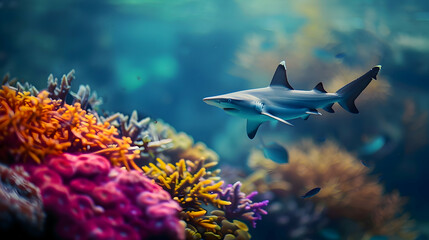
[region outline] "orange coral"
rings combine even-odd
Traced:
[[[63,152],[96,152],[104,155],[109,158],[113,165],[117,166],[122,164],[129,170],[131,166],[141,171],[134,163],[133,159],[139,156],[139,150],[131,150],[131,140],[127,138],[120,139],[115,137],[118,133],[117,129],[108,123],[100,124],[93,115],[88,113],[80,107],[79,102],[72,105],[65,104],[61,108],[61,101],[52,100],[48,97],[49,93],[45,91],[41,91],[37,96],[31,96],[29,92],[19,92],[5,85],[0,91],[0,140],[2,143],[0,149],[0,156],[4,159],[9,159],[10,156],[14,156],[14,161],[24,161],[31,160],[37,163],[41,163],[48,154],[59,154]]]
[[[410,239],[414,236],[413,232],[409,231],[410,223],[406,216],[399,217],[404,200],[397,193],[383,194],[383,186],[372,177],[368,175],[370,170],[362,165],[355,157],[339,148],[336,144],[330,142],[318,147],[311,142],[304,142],[298,147],[289,148],[290,159],[288,164],[277,164],[265,158],[261,152],[255,150],[248,161],[252,168],[261,168],[270,173],[271,181],[265,180],[265,184],[258,178],[252,182],[258,190],[263,189],[268,189],[281,194],[288,194],[303,195],[314,187],[321,187],[322,189],[312,200],[327,207],[327,213],[333,218],[349,218],[359,222],[370,231],[375,234],[394,235]],[[282,185],[286,186],[279,192],[277,187]],[[394,229],[388,227],[394,225]]]

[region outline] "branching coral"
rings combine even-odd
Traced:
[[[2,86],[4,85],[14,89],[20,92],[22,92],[27,91],[31,93],[31,95],[35,96],[39,94],[39,91],[33,86],[27,82],[23,85],[19,82],[17,78],[14,78],[10,79],[10,75],[9,74],[5,74],[1,84]]]
[[[74,98],[74,103],[78,102],[79,103],[80,103],[83,109],[87,109],[90,107],[93,109],[95,109],[100,105],[102,104],[102,99],[98,97],[96,92],[91,92],[89,85],[80,85],[77,93],[70,92],[70,93]]]
[[[132,141],[132,145],[139,148],[141,157],[146,160],[154,160],[158,154],[173,146],[171,139],[162,137],[156,130],[154,124],[157,124],[148,117],[138,121],[137,111],[133,111],[130,117],[122,114],[123,113],[116,113],[107,117],[100,116],[96,115],[100,122],[106,123],[106,122],[118,128],[121,136],[125,137],[129,137]]]
[[[268,200],[258,203],[253,203],[251,198],[257,194],[255,192],[247,196],[239,190],[242,183],[237,183],[233,186],[227,186],[223,191],[221,188],[223,181],[219,181],[219,168],[213,171],[207,170],[216,166],[216,162],[206,162],[206,158],[200,158],[197,160],[191,161],[182,159],[174,164],[166,163],[160,159],[157,159],[158,165],[151,163],[147,166],[142,167],[143,171],[149,176],[157,181],[180,205],[183,209],[180,215],[182,219],[187,222],[186,233],[187,239],[222,239],[251,239],[246,224],[237,220],[238,219],[249,220],[255,227],[255,221],[260,219],[262,214],[267,214],[262,208],[268,204]],[[218,208],[208,213],[207,208]]]
[[[133,159],[139,156],[139,150],[131,150],[131,141],[127,138],[120,139],[115,137],[118,133],[116,128],[106,123],[102,124],[98,122],[95,117],[81,108],[79,102],[72,105],[64,104],[63,108],[60,105],[61,101],[50,100],[48,92],[42,91],[36,96],[30,96],[29,92],[22,93],[5,86],[0,91],[0,142],[2,143],[0,149],[0,155],[5,159],[13,158],[15,162],[31,160],[39,163],[43,162],[45,157],[50,154],[59,154],[63,152],[97,152],[108,157],[115,166],[122,164],[128,168],[134,165]],[[136,165],[134,169],[139,169]]]
[[[58,122],[51,121],[56,113],[55,110],[59,107],[58,103],[48,98],[48,92],[41,92],[37,97],[31,96],[29,92],[20,93],[4,85],[0,92],[0,155],[3,161],[7,161],[12,156],[15,161],[25,161],[31,159],[36,162],[40,163],[47,154],[57,154],[71,145],[71,142],[61,142],[50,137],[61,128]]]
[[[72,239],[184,239],[184,230],[177,217],[178,213],[181,209],[177,203],[159,186],[136,170],[127,171],[119,168],[112,168],[108,160],[104,157],[93,154],[83,154],[79,155],[63,154],[62,155],[50,157],[45,165],[23,165],[29,173],[29,179],[41,189],[43,202],[49,214],[57,219],[56,232],[61,238]]]
[[[252,222],[253,227],[256,227],[256,221],[262,219],[262,214],[265,215],[268,213],[262,208],[267,206],[269,202],[267,199],[261,202],[257,202],[253,203],[252,198],[257,195],[257,191],[255,191],[246,196],[247,195],[240,191],[241,186],[241,182],[237,182],[232,185],[231,184],[227,185],[219,195],[221,199],[231,202],[231,205],[222,206],[223,211],[224,210],[226,218],[231,219],[236,219],[241,218]]]
[[[186,165],[185,160],[181,160],[174,165],[170,163],[167,164],[160,159],[157,159],[158,163],[158,166],[152,163],[147,166],[142,167],[143,171],[150,177],[156,180],[158,184],[164,188],[182,207],[181,218],[187,222],[187,232],[188,238],[198,236],[202,236],[196,228],[208,229],[208,232],[214,232],[219,231],[220,227],[216,224],[217,216],[206,216],[207,211],[202,206],[202,204],[212,204],[218,207],[222,205],[227,205],[231,203],[220,200],[214,191],[220,191],[220,186],[224,183],[222,182],[215,183],[210,179],[203,180],[206,173],[206,168],[201,168],[198,172],[194,173],[189,172]],[[202,230],[203,235],[206,231]]]
[[[249,160],[249,164],[254,168],[260,168],[265,169],[271,173],[271,180],[265,179],[272,185],[278,185],[282,183],[287,187],[283,194],[292,193],[296,195],[301,195],[315,187],[323,188],[312,200],[327,207],[327,215],[336,218],[348,218],[359,222],[368,230],[375,234],[400,236],[411,240],[415,233],[410,232],[408,221],[406,217],[398,218],[403,202],[398,193],[384,194],[382,186],[376,180],[369,176],[369,170],[350,154],[342,150],[333,143],[327,143],[319,147],[309,142],[305,142],[298,147],[290,148],[290,159],[288,164],[278,165],[263,157],[262,153],[254,151]],[[395,229],[388,228],[394,225]]]
[[[61,100],[61,104],[64,105],[66,102],[66,98],[69,92],[71,87],[71,82],[75,79],[74,74],[75,72],[73,68],[67,75],[63,75],[59,88],[58,86],[58,82],[57,78],[54,78],[52,74],[49,75],[48,80],[48,86],[47,90],[49,93],[49,98],[57,100]]]
[[[80,85],[77,93],[71,92],[71,84],[75,77],[74,75],[75,71],[73,68],[67,75],[63,75],[61,79],[60,85],[58,87],[58,79],[51,74],[49,75],[47,83],[47,87],[46,91],[49,93],[49,97],[53,100],[59,100],[60,104],[61,105],[65,104],[68,95],[70,94],[73,98],[73,104],[80,103],[83,109],[87,109],[88,107],[95,108],[102,103],[102,99],[98,98],[96,92],[91,92],[91,88],[87,85]],[[39,90],[27,82],[23,84],[19,83],[16,78],[11,79],[7,73],[3,79],[2,84],[20,92],[30,92],[31,96],[36,96],[39,94]]]
[[[150,177],[156,180],[181,206],[185,212],[183,215],[188,222],[194,222],[206,228],[215,228],[215,225],[210,223],[211,219],[201,218],[205,215],[206,211],[201,205],[204,204],[210,204],[219,208],[221,206],[230,204],[230,202],[219,199],[217,192],[220,192],[223,181],[215,182],[210,179],[205,179],[206,175],[206,169],[201,167],[197,173],[190,173],[184,159],[181,160],[174,165],[169,163],[168,165],[160,159],[158,159],[158,166],[151,163],[147,166],[142,167],[143,171]]]
[[[18,168],[14,170],[3,165],[0,165],[0,230],[5,236],[8,231],[17,238],[20,236],[24,237],[21,229],[25,229],[24,232],[29,235],[39,235],[43,229],[45,215],[43,211],[43,205],[39,189],[25,178],[24,171]]]

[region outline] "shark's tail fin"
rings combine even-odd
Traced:
[[[360,94],[368,85],[371,81],[372,79],[376,79],[378,73],[381,68],[381,65],[376,65],[378,66],[375,66],[369,71],[363,75],[352,82],[346,85],[340,89],[336,92],[338,95],[342,97],[342,99],[338,103],[346,110],[352,113],[357,113],[359,112],[355,105],[354,101]]]

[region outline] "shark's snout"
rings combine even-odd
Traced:
[[[208,102],[213,100],[216,98],[212,97],[207,97],[203,98],[204,103],[205,102]]]
[[[215,97],[205,97],[207,98],[203,98],[203,101],[208,104],[211,105],[212,105],[216,106],[220,102],[219,98]]]

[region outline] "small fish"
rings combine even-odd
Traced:
[[[366,156],[375,154],[376,153],[384,147],[387,141],[386,137],[382,135],[379,135],[368,142],[362,146],[360,150],[359,149],[359,154],[362,155]]]
[[[370,167],[370,165],[368,161],[369,160],[362,159],[360,160],[362,165],[368,168]]]
[[[335,58],[340,59],[342,59],[346,57],[346,53],[342,52],[338,53],[335,55]]]
[[[282,146],[279,144],[275,142],[272,142],[266,145],[263,143],[262,142],[263,147],[263,151],[265,158],[271,159],[273,161],[280,164],[288,163],[288,153],[286,149]]]
[[[318,187],[317,187],[315,188],[314,188],[306,193],[305,195],[301,196],[301,197],[305,199],[305,198],[309,198],[317,194],[322,189]]]
[[[313,55],[317,58],[324,61],[328,61],[341,60],[345,58],[346,57],[346,53],[344,52],[337,52],[333,49],[317,48],[316,47],[313,51]]]

